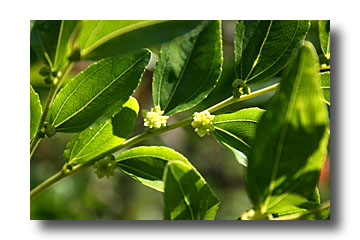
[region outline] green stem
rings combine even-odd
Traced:
[[[188,125],[192,122],[192,116],[187,118],[163,128],[156,130],[151,131],[149,130],[133,137],[110,149],[87,162],[76,165],[72,170],[67,170],[65,165],[62,170],[57,173],[42,183],[31,191],[30,195],[31,199],[44,190],[63,178],[73,174],[83,169],[93,165],[96,161],[114,153],[121,150],[131,146],[135,144],[145,140],[153,136],[181,127]],[[274,90],[278,87],[279,84],[275,84],[268,87],[254,92],[247,95],[244,95],[239,98],[235,98],[231,97],[207,109],[210,112],[214,112],[221,109],[234,103],[252,98]]]
[[[64,73],[59,76],[60,77],[55,77],[51,86],[50,91],[47,98],[43,111],[37,131],[37,132],[30,146],[30,158],[31,158],[33,154],[41,139],[38,135],[42,130],[44,126],[45,121],[48,115],[49,110],[52,104],[54,98],[60,86],[62,81],[72,65],[72,63],[68,61],[66,65],[62,68],[61,72]]]
[[[71,170],[66,169],[66,163],[64,166],[60,171],[49,178],[33,189],[30,193],[30,200],[34,198],[36,196],[41,192],[60,180],[77,172],[92,165],[94,163],[92,162],[88,162],[86,163],[77,165]]]
[[[247,95],[243,95],[239,97],[241,98],[236,98],[232,97],[232,96],[225,100],[207,109],[210,113],[221,109],[234,103],[246,100],[263,94],[266,93],[273,91],[279,86],[279,83],[272,85],[263,89],[253,92]]]

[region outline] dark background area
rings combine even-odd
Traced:
[[[145,186],[118,170],[113,178],[98,179],[94,173],[94,169],[90,168],[62,180],[40,194],[30,202],[31,211],[30,215],[31,219],[95,219],[156,220],[162,219],[163,197],[162,193]],[[233,220],[238,218],[242,212],[248,210],[252,205],[247,195],[244,183],[245,168],[239,164],[231,152],[223,147],[211,136],[200,138],[190,125],[153,137],[139,144],[146,145],[167,146],[172,148],[186,156],[204,178],[220,200],[220,204],[216,220]],[[30,163],[31,178],[30,185],[30,190],[61,169],[64,163],[63,154],[66,145],[73,135],[59,133],[50,139],[46,138],[40,143]],[[236,21],[223,21],[223,46],[224,62],[222,75],[217,86],[205,101],[189,111],[177,114],[169,119],[169,123],[188,117],[192,112],[202,110],[214,104],[231,96],[232,89],[231,84],[235,78],[234,67],[233,40]],[[140,109],[148,109],[152,107],[151,85],[152,77],[152,68],[145,72],[141,84],[134,94],[140,105]],[[42,103],[44,103],[48,93],[48,89],[38,71],[42,65],[32,53],[30,72],[31,72],[31,83],[40,96]],[[266,104],[273,94],[271,93],[233,105],[221,111],[228,112],[238,110],[245,107],[256,106],[266,109]],[[330,163],[328,158],[321,176],[319,185],[322,201],[330,199],[329,175]],[[316,20],[313,24],[308,35],[308,40],[312,41],[318,51],[321,63],[323,59],[318,46]],[[143,126],[143,119],[140,113],[132,136],[146,130]],[[71,74],[73,76],[91,63],[89,62],[79,62],[75,66]],[[279,81],[279,75],[270,80],[267,85]],[[258,85],[251,88],[255,90],[264,86]],[[160,47],[154,47],[153,52],[157,53]],[[71,75],[65,80],[70,81]]]

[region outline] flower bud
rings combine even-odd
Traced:
[[[50,138],[51,137],[56,134],[56,130],[51,124],[47,123],[45,123],[44,126],[45,131],[45,135]]]
[[[103,178],[105,175],[107,179],[108,178],[115,175],[114,170],[115,172],[116,167],[116,163],[115,159],[113,155],[106,157],[103,159],[98,160],[94,165],[93,167],[95,170],[95,174],[96,174],[98,178]]]
[[[242,92],[245,94],[250,94],[251,90],[247,85],[243,87]]]
[[[243,80],[239,79],[235,79],[232,84],[233,88],[240,88],[245,86],[245,84]]]
[[[40,75],[46,77],[44,76],[48,76],[51,72],[51,68],[50,70],[49,66],[44,66],[40,69],[39,73]]]
[[[241,94],[240,89],[237,89],[237,88],[233,90],[233,97],[236,98],[240,98]]]
[[[52,84],[52,81],[50,77],[46,77],[44,80],[45,84],[49,85]]]

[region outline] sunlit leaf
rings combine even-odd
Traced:
[[[212,133],[216,140],[224,146],[232,151],[234,155],[241,165],[247,166],[247,157],[249,154],[254,140],[256,128],[259,120],[264,112],[264,110],[257,108],[248,108],[233,113],[223,114],[217,115],[213,120],[215,128],[215,131]]]
[[[104,59],[91,65],[67,84],[58,94],[53,104],[49,122],[60,132],[78,132],[83,130],[90,126],[95,127],[102,124],[107,120],[111,118],[120,110],[122,105],[126,102],[136,89],[140,81],[141,77],[150,58],[150,53],[147,49],[135,53],[114,57]]]
[[[200,174],[196,170],[194,167],[181,161],[173,161],[167,163],[164,175],[165,188],[164,199],[164,218],[168,220],[214,220],[219,205],[219,201]]]
[[[318,57],[314,48],[309,42],[305,42],[287,73],[281,81],[280,88],[268,107],[266,112],[262,117],[258,125],[254,142],[248,163],[247,174],[247,187],[250,197],[256,208],[264,212],[269,211],[285,201],[294,206],[299,207],[306,203],[311,202],[320,203],[316,196],[318,180],[325,156],[328,139],[328,115],[325,105],[322,100],[322,94],[320,88]]]
[[[32,140],[36,133],[39,125],[42,113],[42,107],[40,101],[39,96],[34,90],[30,84],[30,141]]]
[[[68,144],[64,152],[64,160],[70,163],[81,163],[86,162],[120,144],[127,138],[133,129],[139,109],[136,99],[131,97],[123,106],[119,113],[112,119],[110,119],[101,125],[94,128],[89,128],[75,135]],[[126,113],[127,118],[122,118],[122,116]],[[116,136],[114,135],[114,131],[116,132]]]

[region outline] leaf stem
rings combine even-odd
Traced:
[[[59,76],[54,78],[53,83],[51,86],[45,105],[43,111],[39,124],[36,134],[30,145],[30,158],[31,158],[33,154],[41,139],[38,134],[41,132],[48,114],[50,108],[57,92],[65,75],[67,74],[70,69],[72,65],[72,62],[68,61],[67,61],[66,65],[62,68],[61,73],[64,73]]]
[[[31,191],[30,196],[30,200],[41,192],[49,187],[63,178],[71,175],[83,169],[93,165],[96,161],[133,145],[140,142],[145,140],[153,136],[181,127],[189,125],[192,121],[192,116],[187,118],[165,127],[158,130],[149,130],[133,137],[127,140],[103,153],[95,157],[89,161],[77,165],[71,170],[66,169],[66,163],[61,171],[52,176],[36,187]],[[214,112],[232,104],[238,102],[252,98],[274,90],[278,87],[279,84],[275,84],[268,87],[254,92],[247,95],[244,95],[239,98],[235,98],[231,97],[207,109],[210,112]]]

